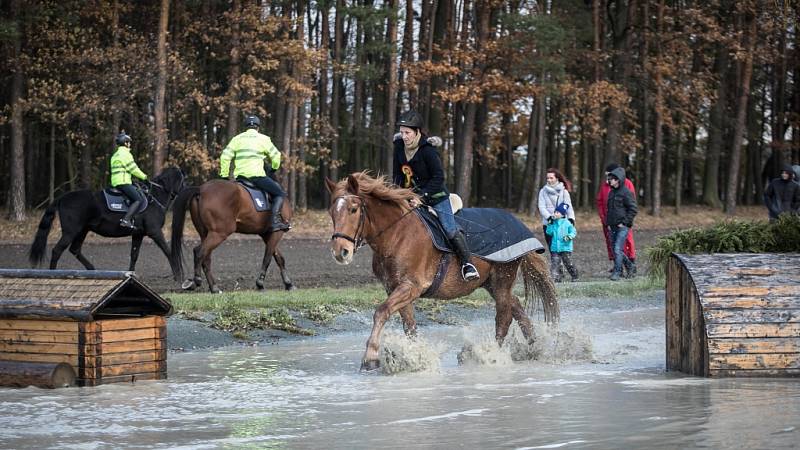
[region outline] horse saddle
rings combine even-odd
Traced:
[[[251,197],[256,211],[261,212],[270,210],[271,203],[270,202],[267,195],[254,184],[248,180],[241,178],[237,178],[236,181],[247,190]]]
[[[130,203],[131,203],[127,196],[120,190],[113,187],[108,187],[103,190],[106,206],[110,211],[123,213],[128,211]],[[140,212],[144,211],[147,207],[149,203],[146,195],[142,195],[144,200],[142,204],[139,208]]]
[[[527,226],[506,210],[493,208],[466,208],[460,210],[454,217],[457,225],[464,231],[468,247],[473,255],[492,262],[506,262],[514,260],[529,252],[544,253],[544,247]],[[438,219],[425,208],[416,208],[415,212],[424,223],[434,245],[439,250],[445,252],[452,252],[451,244],[440,224]]]

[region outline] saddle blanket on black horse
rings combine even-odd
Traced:
[[[461,210],[454,215],[456,223],[465,233],[468,246],[473,255],[489,261],[498,262],[506,262],[514,260],[529,252],[544,253],[544,247],[527,226],[510,213],[502,209],[490,208],[467,208]],[[425,208],[417,208],[415,211],[422,220],[426,227],[436,248],[441,251],[452,252],[449,242],[437,218]]]
[[[269,200],[267,195],[252,183],[246,180],[240,178],[236,180],[239,184],[247,190],[251,197],[253,201],[254,206],[257,212],[261,212],[270,210],[271,204]]]
[[[130,203],[130,200],[119,190],[113,187],[109,187],[103,190],[106,206],[109,211],[123,213],[128,211]],[[139,208],[139,212],[145,211],[149,203],[146,195],[142,194],[143,202]],[[141,190],[139,190],[140,194]]]

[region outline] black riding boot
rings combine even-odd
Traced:
[[[462,278],[466,281],[471,281],[479,279],[480,276],[475,266],[469,262],[471,255],[466,243],[466,240],[462,232],[458,231],[450,241],[456,254],[461,262],[461,270]]]
[[[133,201],[129,206],[128,210],[125,215],[120,221],[120,226],[127,228],[134,229],[135,227],[132,221],[132,217],[136,214],[140,204],[140,201]]]
[[[282,231],[290,229],[289,225],[284,222],[283,221],[280,213],[282,205],[284,201],[284,196],[279,196],[272,199],[271,218],[271,226],[270,231]]]

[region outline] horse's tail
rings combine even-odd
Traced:
[[[548,273],[548,269],[543,258],[533,252],[523,255],[521,268],[524,282],[525,300],[525,308],[529,315],[532,315],[538,308],[539,301],[541,303],[544,314],[545,321],[549,323],[553,323],[558,321],[560,316],[560,310],[555,286]]]
[[[179,279],[183,279],[182,248],[182,239],[185,222],[186,212],[191,202],[199,192],[199,188],[194,186],[182,190],[176,199],[173,205],[173,214],[171,230],[171,265],[176,268],[179,275]]]
[[[47,207],[43,216],[40,221],[36,235],[29,251],[28,258],[32,267],[38,267],[41,263],[43,259],[47,244],[47,239],[61,199],[60,197]]]

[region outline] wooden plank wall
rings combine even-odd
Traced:
[[[695,375],[718,377],[728,376],[749,377],[772,376],[785,377],[800,376],[800,255],[739,254],[735,255],[715,255],[673,256],[668,265],[666,301],[667,329],[667,368]],[[696,324],[703,323],[702,335]]]
[[[64,362],[73,366],[78,377],[78,384],[88,386],[117,382],[166,378],[166,329],[165,318],[158,316],[139,318],[112,319],[81,323],[75,322],[24,320],[0,320],[0,360],[40,362]]]

